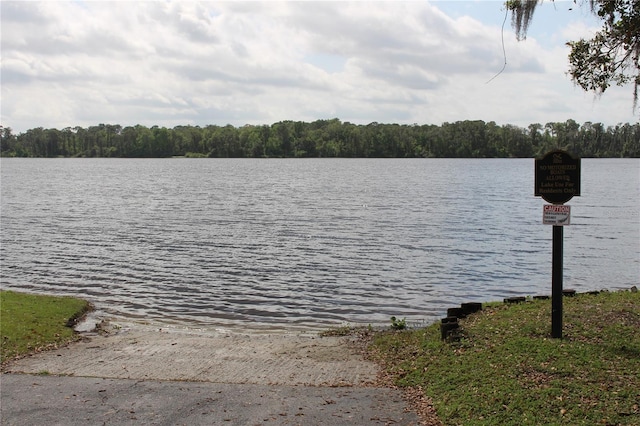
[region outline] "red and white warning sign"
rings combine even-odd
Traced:
[[[570,206],[566,205],[543,205],[543,224],[548,225],[561,226],[570,225]]]

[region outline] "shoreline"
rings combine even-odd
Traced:
[[[112,315],[92,306],[92,310],[88,312],[73,325],[73,329],[80,334],[92,335],[92,333],[115,334],[123,330],[130,330],[144,332],[180,333],[190,335],[279,335],[319,336],[324,332],[335,329],[369,327],[377,329],[382,327],[368,324],[347,323],[319,325],[314,327],[291,324],[250,323],[244,324],[205,324],[174,321],[151,320]],[[425,321],[423,325],[428,325]]]
[[[103,324],[107,324],[116,329],[120,328],[153,331],[172,332],[190,334],[233,334],[262,335],[266,334],[283,335],[307,335],[318,336],[323,332],[334,329],[349,328],[354,329],[366,327],[376,330],[391,326],[391,322],[385,324],[361,323],[350,322],[318,324],[314,326],[276,323],[231,323],[207,324],[184,321],[170,321],[155,319],[144,319],[137,317],[111,314],[97,307],[90,301],[91,309],[78,319],[72,328],[78,333],[89,333],[101,331]],[[417,320],[406,319],[406,329],[423,328],[439,322],[449,309],[456,306],[452,305],[443,306],[439,315],[434,315]],[[631,291],[637,291],[637,285],[629,286],[615,286],[598,290],[589,290],[577,292],[573,289],[566,288],[562,290],[576,294],[590,294],[602,292]],[[532,294],[520,296],[526,300],[532,298],[551,297],[550,294]],[[500,299],[472,302],[485,304],[499,302]],[[505,296],[502,301],[514,298]]]

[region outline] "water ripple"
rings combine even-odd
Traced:
[[[220,325],[321,327],[338,323],[387,324],[390,316],[406,317],[411,324],[429,322],[460,302],[494,300],[514,295],[546,294],[550,291],[551,229],[540,224],[542,200],[533,197],[533,160],[234,160],[2,159],[0,256],[3,288],[86,297],[109,314],[143,320],[216,327]],[[579,290],[622,287],[639,284],[640,245],[638,160],[583,160],[583,196],[572,200],[572,224],[565,232],[565,284]],[[624,189],[615,182],[630,182]]]

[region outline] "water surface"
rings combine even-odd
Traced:
[[[551,227],[541,224],[543,200],[534,196],[533,159],[267,159],[2,159],[1,204],[1,275],[3,288],[85,297],[112,316],[201,327],[231,326],[316,328],[334,324],[389,324],[389,316],[405,317],[411,322],[431,321],[462,302],[498,300],[513,295],[550,294],[551,266]],[[640,160],[582,160],[582,196],[573,198],[571,225],[565,229],[564,287],[579,290],[628,288],[640,282]]]

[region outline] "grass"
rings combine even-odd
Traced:
[[[0,334],[1,338],[0,363],[3,364],[8,361],[26,354],[54,348],[78,339],[78,336],[71,327],[79,318],[91,309],[90,304],[84,300],[68,297],[58,297],[28,294],[9,291],[0,291]]]
[[[489,304],[480,312],[460,321],[461,327],[460,340],[452,342],[442,342],[438,323],[423,329],[377,333],[369,347],[370,356],[380,363],[398,386],[421,390],[430,399],[440,421],[446,425],[640,425],[640,293],[625,291],[576,296],[564,299],[563,339],[551,339],[551,300],[537,300],[519,304]]]

